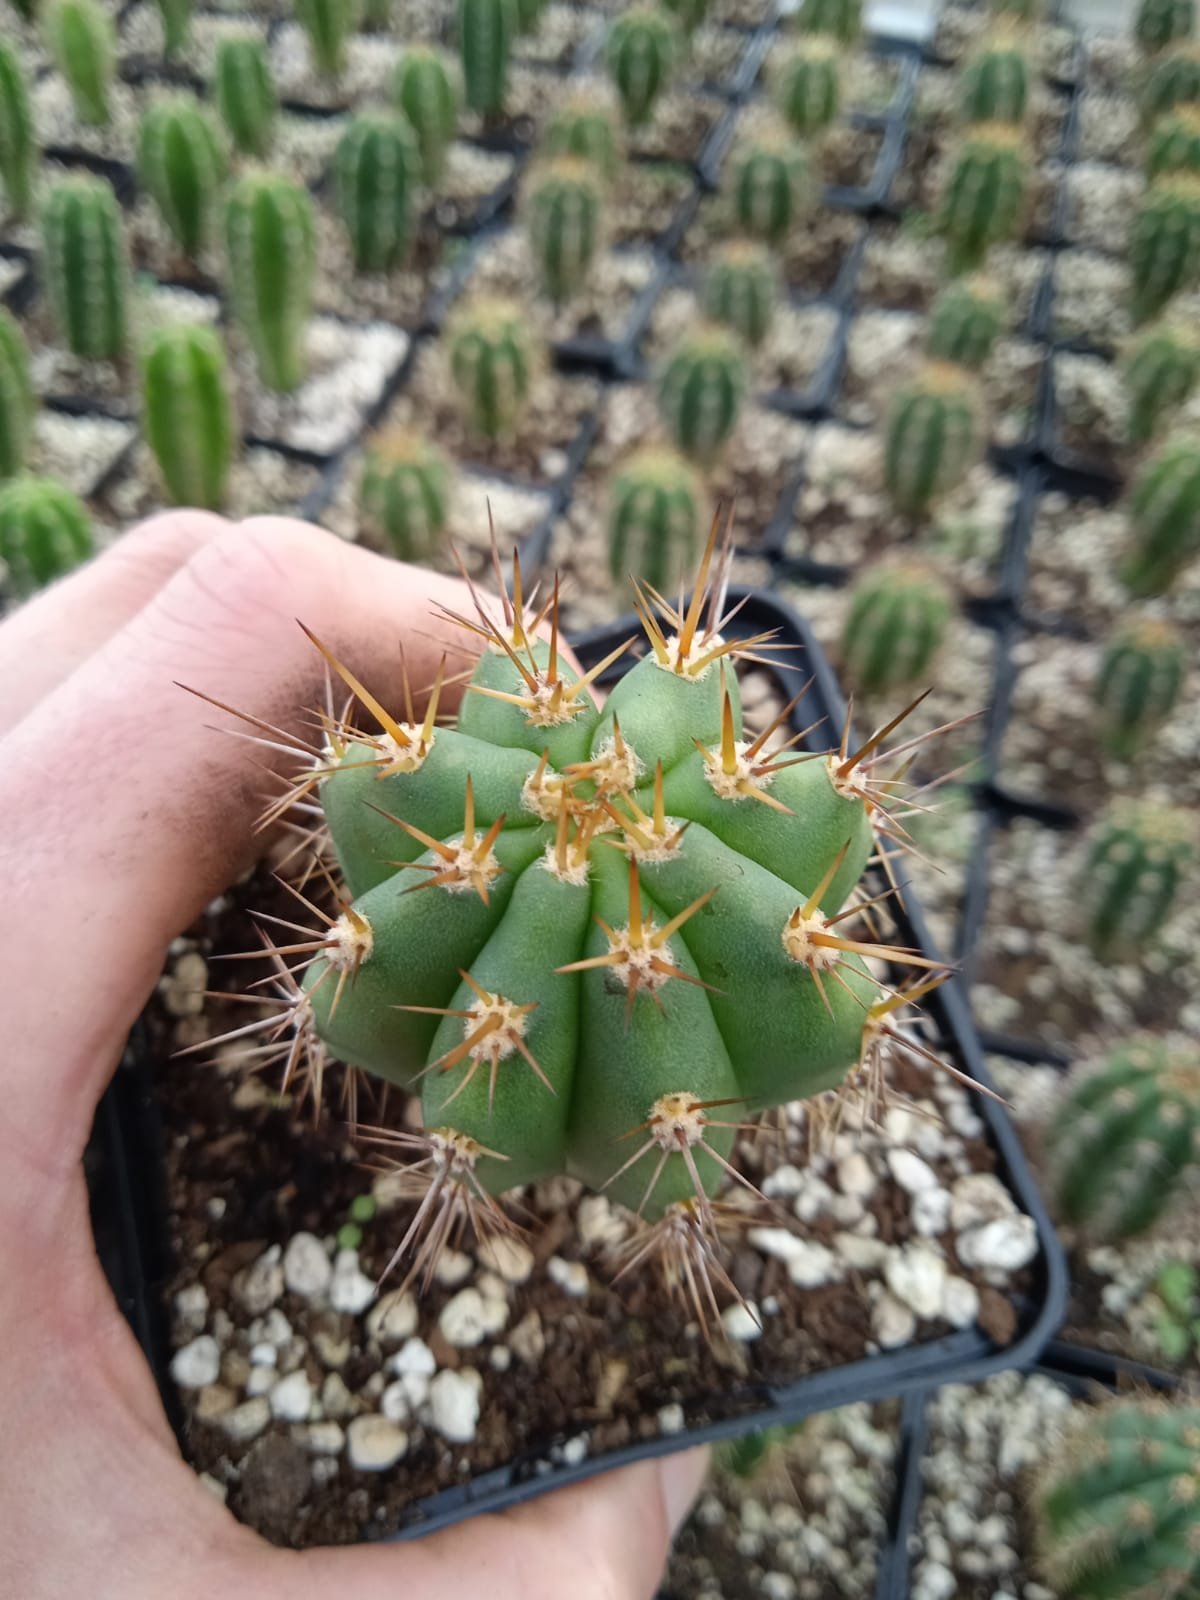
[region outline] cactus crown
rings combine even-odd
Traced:
[[[445,169],[446,155],[457,131],[459,93],[445,58],[433,49],[414,47],[406,50],[396,68],[394,80],[394,98],[399,109],[413,129],[420,155],[423,181],[431,187],[439,182]]]
[[[1111,753],[1130,760],[1148,741],[1177,703],[1187,664],[1187,653],[1182,637],[1170,623],[1159,619],[1141,617],[1119,628],[1106,643],[1095,688],[1097,702],[1103,714],[1103,737]]]
[[[660,97],[666,88],[676,64],[679,52],[678,34],[672,20],[662,13],[645,7],[635,7],[622,13],[611,25],[606,42],[606,64],[620,101],[625,119],[633,127],[649,122]]]
[[[571,97],[552,114],[541,135],[540,152],[549,158],[569,156],[588,161],[607,182],[614,180],[619,172],[622,158],[621,133],[617,119],[609,105],[597,95],[580,93]]]
[[[658,383],[659,412],[675,444],[689,456],[704,465],[712,464],[734,429],[749,380],[746,363],[739,339],[729,328],[716,324],[698,327],[679,342],[664,362]]]
[[[0,306],[0,480],[17,474],[24,465],[32,433],[35,410],[35,403],[30,371],[29,352],[19,324],[8,311]]]
[[[731,162],[729,185],[731,207],[737,224],[751,237],[778,245],[810,213],[817,200],[818,188],[813,161],[808,149],[781,124],[765,128],[736,147]]]
[[[90,517],[77,496],[55,479],[31,477],[18,477],[0,485],[0,558],[6,570],[7,582],[18,596],[26,597],[89,558],[94,545]]]
[[[1129,507],[1132,538],[1121,571],[1122,580],[1135,595],[1145,596],[1163,593],[1187,563],[1200,551],[1200,448],[1185,442],[1167,447],[1146,464],[1133,486]]]
[[[614,582],[649,584],[660,594],[675,594],[694,568],[708,522],[708,507],[703,485],[694,467],[677,452],[654,445],[642,447],[622,462],[611,482],[609,494],[609,563]]]
[[[458,37],[467,104],[475,111],[485,114],[498,114],[503,108],[512,43],[518,27],[516,0],[458,0]]]
[[[221,118],[236,148],[241,152],[261,158],[266,156],[271,145],[276,107],[276,96],[264,45],[256,36],[223,39],[218,46],[215,64],[215,94]]]
[[[797,135],[809,139],[827,129],[837,117],[841,97],[840,74],[840,48],[835,41],[819,34],[802,39],[783,58],[773,73],[772,86],[774,101],[781,115]]]
[[[707,317],[731,328],[753,348],[761,344],[772,323],[778,292],[778,276],[773,258],[764,246],[745,240],[731,240],[720,246],[709,265],[704,281],[703,308]]]
[[[1087,937],[1095,954],[1103,961],[1139,959],[1146,944],[1158,934],[1170,915],[1185,871],[1195,856],[1193,819],[1179,810],[1154,805],[1121,803],[1110,808],[1096,825],[1091,838],[1080,887],[1080,905]]]
[[[923,562],[904,560],[879,565],[862,577],[853,590],[842,633],[841,659],[853,683],[866,692],[885,690],[911,683],[927,675],[942,644],[954,608],[945,583]]]
[[[414,240],[417,221],[416,191],[419,180],[420,159],[417,142],[407,122],[398,115],[379,112],[356,114],[340,139],[334,157],[334,172],[337,209],[347,232],[356,269],[363,272],[387,272],[404,261]]]
[[[1021,124],[1025,120],[1030,104],[1030,71],[1024,40],[995,29],[966,67],[960,84],[959,103],[962,116],[967,123]]]
[[[126,338],[127,265],[120,209],[110,184],[92,177],[72,177],[58,181],[48,193],[43,215],[44,255],[48,290],[57,325],[67,346],[81,358],[110,360],[122,355]]]
[[[1188,399],[1200,378],[1200,343],[1187,321],[1161,323],[1148,328],[1132,348],[1124,365],[1124,380],[1129,410],[1129,434],[1135,444],[1145,444],[1152,440],[1161,421]]]
[[[218,510],[222,504],[235,441],[235,429],[224,352],[218,336],[211,328],[181,323],[160,329],[150,337],[143,356],[143,428],[174,503]]]
[[[162,218],[185,254],[194,261],[208,241],[217,194],[228,167],[222,143],[208,113],[191,96],[176,96],[152,105],[142,118],[138,143],[138,175],[140,183],[154,199]]]
[[[947,240],[949,268],[956,273],[979,268],[991,246],[1014,236],[1021,224],[1025,203],[1028,174],[1028,154],[1020,129],[1004,123],[989,122],[973,125],[963,145],[941,201],[939,225]]]
[[[410,562],[427,562],[437,553],[447,522],[452,471],[446,458],[422,435],[393,429],[375,440],[368,453],[361,490],[362,508],[369,523],[384,537],[397,557]]]
[[[1195,30],[1195,0],[1140,0],[1134,26],[1135,37],[1144,50],[1150,53],[1156,53],[1181,40],[1191,37]]]
[[[544,292],[559,306],[581,290],[602,244],[603,216],[603,183],[592,163],[569,155],[536,164],[528,180],[525,196],[525,217],[531,252]]]
[[[995,285],[981,276],[949,285],[939,294],[931,310],[927,347],[928,355],[938,361],[954,363],[976,372],[985,365],[1004,326],[1004,303]]]
[[[904,515],[917,516],[926,512],[935,501],[958,485],[976,459],[982,444],[982,403],[976,381],[960,367],[944,362],[929,362],[917,382],[897,394],[889,414],[885,436],[884,480],[893,503]]]
[[[32,202],[34,168],[37,151],[28,87],[24,71],[16,52],[0,40],[0,181],[11,211],[18,217],[26,215]]]
[[[253,172],[243,177],[228,196],[225,214],[225,240],[230,272],[230,291],[235,315],[254,351],[260,380],[269,388],[286,391],[298,387],[305,369],[304,335],[310,311],[316,257],[315,230],[311,201],[306,190],[284,178]]]
[[[829,35],[843,44],[854,44],[861,34],[862,18],[862,0],[805,0],[795,20],[801,32]]]
[[[475,298],[456,312],[445,332],[450,369],[471,427],[485,439],[509,438],[516,432],[544,356],[530,331],[528,314],[519,303],[502,298]]]
[[[79,120],[88,124],[105,124],[109,118],[109,91],[115,67],[115,39],[113,25],[106,12],[93,0],[56,0],[47,17],[47,42],[59,70],[67,81]]]
[[[1130,261],[1133,279],[1132,309],[1136,322],[1158,314],[1178,292],[1195,284],[1200,276],[1200,173],[1176,172],[1159,178],[1147,191],[1134,222],[1130,246]]]

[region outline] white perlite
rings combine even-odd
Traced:
[[[408,1435],[404,1430],[382,1415],[368,1414],[354,1419],[346,1430],[347,1452],[350,1464],[359,1471],[374,1472],[387,1470],[403,1458],[408,1448]]]
[[[628,1225],[613,1209],[605,1195],[587,1195],[581,1199],[577,1210],[576,1221],[580,1240],[587,1249],[609,1247],[619,1243],[627,1236]]]
[[[682,1405],[675,1403],[671,1403],[660,1408],[657,1414],[660,1433],[667,1435],[674,1435],[682,1432],[685,1426],[685,1415]]]
[[[749,1244],[763,1253],[785,1263],[790,1280],[799,1287],[806,1288],[816,1287],[835,1280],[841,1276],[841,1264],[833,1252],[821,1244],[804,1239],[782,1228],[765,1227],[750,1229],[747,1236]]]
[[[551,1280],[566,1294],[575,1298],[584,1298],[588,1292],[589,1282],[587,1270],[583,1263],[569,1261],[556,1255],[550,1258],[547,1264],[547,1273]]]
[[[484,1239],[477,1250],[477,1256],[481,1265],[491,1270],[507,1284],[521,1284],[527,1281],[533,1271],[534,1257],[532,1250],[522,1241],[503,1234],[497,1234]]]
[[[938,1187],[938,1179],[932,1168],[915,1153],[902,1148],[887,1151],[887,1162],[892,1175],[901,1188],[911,1195]]]
[[[334,1456],[341,1452],[345,1444],[345,1432],[336,1421],[323,1421],[295,1430],[295,1436],[298,1441],[309,1453],[319,1456]]]
[[[375,1300],[377,1292],[375,1283],[360,1271],[357,1249],[340,1249],[335,1259],[329,1294],[330,1302],[335,1310],[354,1315],[360,1314]]]
[[[219,1425],[234,1443],[246,1443],[258,1436],[267,1426],[271,1418],[271,1411],[267,1399],[260,1396],[249,1399],[227,1411],[219,1419]]]
[[[366,1330],[369,1338],[386,1343],[397,1343],[414,1334],[418,1323],[418,1310],[415,1297],[406,1290],[397,1289],[381,1297],[370,1310],[366,1319]]]
[[[883,1349],[895,1348],[911,1341],[916,1333],[916,1318],[911,1308],[886,1291],[878,1296],[872,1308],[871,1319],[872,1335]]]
[[[468,1443],[474,1439],[479,1415],[482,1378],[475,1368],[465,1368],[457,1370],[442,1370],[431,1382],[428,1401],[431,1425],[446,1439],[455,1443]]]
[[[199,1389],[216,1382],[220,1369],[220,1350],[216,1340],[210,1335],[201,1335],[182,1347],[175,1353],[170,1366],[171,1375],[175,1382],[183,1388]]]
[[[280,1263],[281,1251],[279,1245],[273,1245],[249,1267],[235,1277],[232,1287],[233,1297],[251,1316],[259,1316],[268,1311],[284,1291],[284,1272]]]
[[[947,1271],[945,1261],[931,1249],[919,1244],[911,1244],[889,1253],[885,1266],[885,1278],[889,1288],[896,1297],[920,1317],[931,1318],[938,1315],[941,1308]]]
[[[311,1233],[301,1232],[293,1236],[284,1252],[282,1264],[285,1285],[289,1291],[309,1300],[319,1299],[327,1292],[333,1275],[332,1264],[322,1242]]]
[[[460,1291],[443,1308],[438,1321],[439,1330],[448,1343],[458,1348],[471,1348],[501,1331],[507,1323],[509,1309],[506,1301],[485,1297],[475,1288],[469,1287]]]
[[[737,1342],[752,1342],[762,1335],[761,1316],[755,1302],[750,1302],[736,1302],[725,1309],[720,1319],[726,1335],[730,1340]]]
[[[311,1385],[304,1369],[299,1369],[277,1381],[269,1392],[268,1399],[272,1415],[281,1420],[301,1422],[308,1418],[313,1398]]]
[[[958,1256],[964,1266],[984,1271],[1013,1272],[1028,1264],[1037,1253],[1038,1246],[1036,1226],[1031,1218],[1022,1214],[1001,1218],[964,1231],[958,1238]]]

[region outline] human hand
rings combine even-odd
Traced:
[[[236,526],[206,514],[177,512],[150,522],[0,625],[0,813],[8,909],[0,929],[0,987],[6,1044],[0,1126],[0,1596],[46,1600],[83,1592],[102,1600],[207,1600],[228,1590],[243,1600],[384,1600],[460,1600],[486,1589],[490,1600],[642,1600],[655,1592],[670,1539],[699,1486],[706,1462],[701,1451],[629,1468],[413,1544],[297,1553],[274,1549],[235,1521],[180,1460],[148,1368],[106,1285],[94,1252],[81,1159],[97,1103],[162,966],[166,945],[254,858],[253,820],[262,800],[262,750],[206,729],[211,711],[173,686],[180,679],[268,721],[288,725],[318,697],[321,661],[295,625],[299,617],[386,701],[398,696],[402,636],[414,682],[431,681],[442,650],[462,643],[428,614],[436,601],[464,610],[460,584],[379,558],[297,522],[261,518]]]

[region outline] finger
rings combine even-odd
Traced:
[[[104,553],[20,607],[0,626],[0,735],[10,729],[144,606],[198,549],[230,526],[223,518],[199,511],[173,511],[153,518],[130,531]]]

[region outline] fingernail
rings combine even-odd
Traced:
[[[707,1474],[710,1452],[706,1446],[661,1458],[659,1466],[663,1497],[673,1537],[691,1509]]]

